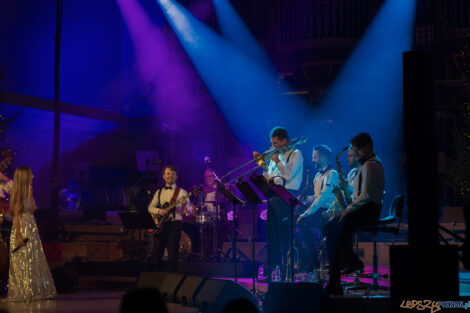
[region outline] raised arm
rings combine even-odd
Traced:
[[[280,162],[277,163],[277,166],[282,177],[287,181],[289,181],[298,170],[303,163],[303,157],[300,151],[301,150],[294,150],[288,164],[286,164],[286,166]]]

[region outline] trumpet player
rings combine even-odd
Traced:
[[[295,149],[281,148],[289,142],[289,136],[287,130],[281,127],[274,127],[269,134],[273,149],[280,149],[278,153],[274,153],[270,155],[270,159],[268,164],[264,163],[263,174],[267,180],[274,184],[281,185],[296,195],[302,183],[303,165],[303,157],[300,150]],[[275,195],[268,199],[268,215],[267,224],[268,246],[268,273],[278,265],[284,274],[287,261],[287,253],[292,232],[291,233],[290,207]],[[253,152],[255,159],[261,158],[261,154],[257,151]]]

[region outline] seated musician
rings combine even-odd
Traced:
[[[211,168],[207,168],[204,172],[204,178],[202,212],[204,215],[205,220],[199,222],[204,222],[205,241],[201,243],[205,255],[220,256],[222,249],[223,241],[229,239],[230,232],[227,232],[227,226],[225,223],[227,220],[227,206],[225,202],[225,198],[223,196],[217,189],[216,176]]]
[[[156,191],[150,204],[148,209],[155,221],[156,215],[162,215],[166,213],[165,204],[170,203],[176,203],[176,209],[169,213],[170,220],[164,224],[160,232],[154,237],[154,247],[153,254],[156,270],[162,270],[163,266],[162,257],[163,257],[165,248],[167,248],[169,260],[169,271],[177,271],[177,264],[178,250],[182,229],[182,215],[188,212],[192,214],[193,208],[188,198],[186,200],[187,192],[176,185],[177,173],[177,169],[169,164],[163,168],[163,178],[166,186]]]
[[[203,206],[207,212],[215,216],[217,212],[217,206],[216,208],[217,203],[223,201],[222,197],[217,190],[217,186],[215,177],[213,171],[209,168],[207,168],[204,173],[203,199]]]
[[[350,273],[362,268],[363,264],[354,253],[352,247],[353,233],[355,229],[369,225],[373,225],[378,221],[382,202],[385,181],[384,170],[381,161],[375,154],[373,150],[373,141],[368,133],[362,133],[351,139],[352,151],[356,156],[361,166],[357,174],[357,179],[353,179],[354,185],[353,201],[338,216],[325,226],[325,232],[327,235],[327,242],[328,254],[330,265],[330,275],[327,290],[328,294],[342,294],[342,289],[340,283],[340,271],[341,263],[344,263],[344,273]]]
[[[317,265],[317,259],[314,234],[312,231],[312,227],[320,228],[324,222],[322,216],[332,205],[335,200],[335,196],[333,192],[334,186],[338,184],[338,173],[333,168],[331,164],[331,149],[325,145],[319,145],[313,148],[312,162],[313,162],[318,171],[314,179],[314,195],[313,202],[297,220],[300,229],[301,243],[299,247],[301,254],[305,257],[300,261],[303,266],[302,271],[312,271]]]

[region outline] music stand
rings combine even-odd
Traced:
[[[261,174],[253,173],[250,177],[250,179],[253,183],[259,190],[267,199],[271,197],[272,193],[269,187],[269,183],[267,179]]]
[[[294,211],[296,207],[303,205],[303,204],[296,196],[291,193],[285,188],[283,186],[277,185],[269,184],[269,189],[275,193],[278,197],[288,205],[290,209],[291,229],[290,247],[288,253],[289,266],[286,277],[286,280],[291,280],[289,281],[294,282]]]
[[[252,226],[251,237],[251,242],[252,264],[252,274],[253,286],[252,290],[253,294],[256,294],[255,278],[256,276],[255,252],[255,206],[264,202],[258,197],[255,191],[248,182],[239,180],[236,184],[237,187],[246,199],[252,204],[251,213]]]
[[[236,212],[236,205],[245,205],[246,203],[235,195],[222,184],[223,183],[217,182],[217,190],[232,203],[233,209],[233,224],[232,247],[232,255],[234,266],[234,277],[236,282],[238,281],[237,262],[237,249],[236,245],[237,237]]]
[[[126,229],[138,229],[138,235],[139,247],[141,250],[143,245],[142,242],[142,238],[141,234],[143,229],[156,229],[155,223],[148,212],[149,211],[136,212],[138,211],[131,211],[127,212],[119,212],[118,214],[123,224]],[[142,257],[142,252],[141,255]]]

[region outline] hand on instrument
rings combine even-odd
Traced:
[[[271,155],[271,160],[275,162],[277,164],[279,161],[280,163],[279,154],[277,153]]]
[[[182,199],[178,200],[178,204],[180,204],[182,206],[186,206],[187,202],[187,199],[180,198]]]

